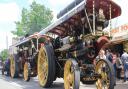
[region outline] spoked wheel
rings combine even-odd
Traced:
[[[37,66],[38,70],[38,77],[40,85],[45,88],[47,87],[51,87],[50,86],[54,80],[55,74],[55,65],[54,54],[52,50],[54,50],[50,47],[52,46],[46,45],[42,47],[41,47],[39,52],[38,59],[38,68]]]
[[[65,89],[79,89],[80,81],[80,73],[79,69],[78,64],[75,60],[71,59],[70,59],[66,61],[64,69],[64,85]]]
[[[96,67],[96,73],[100,74],[101,77],[98,79],[96,83],[97,89],[114,89],[115,78],[114,75],[114,69],[112,65],[109,61],[104,59],[101,59],[97,62]]]
[[[17,55],[11,55],[10,60],[10,74],[12,78],[18,77],[18,64],[16,62]]]
[[[24,76],[24,80],[27,81],[31,80],[30,79],[30,71],[29,67],[30,69],[30,64],[27,62],[25,62],[24,67],[24,74],[23,72]]]

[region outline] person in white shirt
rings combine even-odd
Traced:
[[[105,51],[102,49],[101,49],[98,56],[96,57],[96,61],[98,61],[100,59],[106,59]]]

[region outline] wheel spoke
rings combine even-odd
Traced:
[[[37,75],[42,79],[44,77],[44,73],[42,72],[41,72]]]
[[[102,89],[102,83],[100,79],[98,79],[96,83],[97,89]]]

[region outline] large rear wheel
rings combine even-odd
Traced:
[[[114,69],[112,65],[109,61],[104,59],[101,59],[97,62],[96,67],[96,71],[99,75],[100,74],[101,77],[98,79],[96,83],[97,89],[114,89],[115,79],[114,73]]]
[[[19,76],[18,73],[18,63],[16,61],[18,57],[16,56],[18,55],[11,55],[10,58],[10,74],[12,78],[15,78]]]
[[[79,89],[80,81],[80,73],[79,69],[78,64],[75,60],[71,59],[70,59],[66,61],[64,69],[64,85],[65,89]]]
[[[39,51],[38,60],[38,68],[37,66],[38,70],[38,77],[40,85],[45,88],[48,87],[50,87],[54,80],[55,76],[55,62],[53,50],[51,46],[49,45],[45,45],[41,47]]]

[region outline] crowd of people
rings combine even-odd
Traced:
[[[106,50],[101,49],[98,56],[97,55],[97,59],[104,59],[109,60],[112,64],[114,68],[114,70],[115,74],[114,72],[115,77],[119,79],[123,79],[123,83],[124,82],[128,81],[128,54],[125,49],[124,49],[122,54],[121,54],[116,51],[108,49]]]

